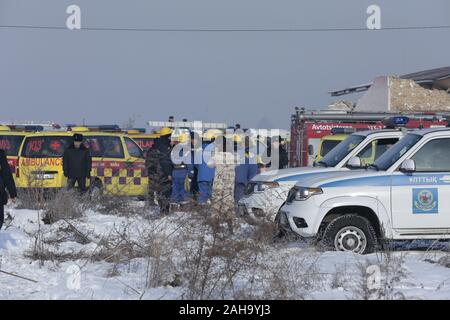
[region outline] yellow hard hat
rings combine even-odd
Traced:
[[[243,142],[244,140],[244,135],[240,134],[237,134],[233,135],[233,141],[239,143]]]
[[[203,136],[203,140],[210,141],[216,138],[221,135],[223,135],[223,132],[221,130],[217,129],[210,129],[206,131],[206,132]]]
[[[177,139],[178,142],[181,143],[187,143],[185,142],[189,141],[189,136],[187,134],[183,133],[184,134],[180,134]]]
[[[170,135],[172,133],[172,129],[168,127],[165,127],[161,129],[158,133],[161,135]]]

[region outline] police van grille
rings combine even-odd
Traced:
[[[297,191],[295,188],[291,188],[288,194],[286,201],[287,204],[292,203],[295,199],[295,195]]]

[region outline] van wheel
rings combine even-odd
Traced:
[[[352,252],[360,254],[366,254],[374,252],[376,250],[377,242],[377,237],[374,229],[370,222],[366,218],[353,214],[349,214],[340,216],[330,222],[325,229],[323,236],[323,244],[327,247],[339,251],[343,251]]]
[[[90,195],[92,198],[96,198],[100,197],[103,193],[103,187],[101,182],[97,180],[93,183],[93,184],[90,190]]]

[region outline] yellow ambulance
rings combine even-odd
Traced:
[[[18,168],[16,172],[17,187],[21,189],[32,188],[37,188],[57,190],[67,186],[67,180],[63,174],[62,158],[64,151],[72,142],[74,133],[81,133],[84,137],[84,144],[89,148],[92,158],[92,165],[91,178],[87,185],[96,188],[104,194],[110,195],[143,197],[147,194],[148,178],[143,151],[131,137],[123,133],[92,131],[85,127],[74,127],[69,131],[53,131],[36,133],[26,136],[19,151]]]
[[[18,161],[19,150],[24,138],[30,133],[23,130],[13,130],[8,126],[0,125],[0,149],[4,150],[6,154],[9,165],[10,165],[11,171],[15,177]]]
[[[137,143],[144,152],[148,151],[154,144],[155,140],[155,139],[159,138],[159,134],[154,134],[146,133],[139,129],[128,129],[124,131],[127,134]]]
[[[342,141],[346,139],[348,136],[348,134],[331,134],[333,135],[328,135],[321,138],[319,145],[317,154],[315,160],[317,162],[318,162],[330,151]]]

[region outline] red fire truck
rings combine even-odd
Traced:
[[[392,126],[385,120],[396,118],[403,118],[407,117],[409,121],[404,127],[409,128],[445,127],[449,122],[449,114],[429,113],[415,113],[407,114],[354,112],[337,110],[321,110],[315,111],[296,108],[295,112],[291,117],[291,138],[289,152],[289,159],[290,167],[299,167],[312,165],[316,156],[319,144],[322,137],[332,134],[332,128],[351,128],[354,130],[374,130],[386,128]]]

